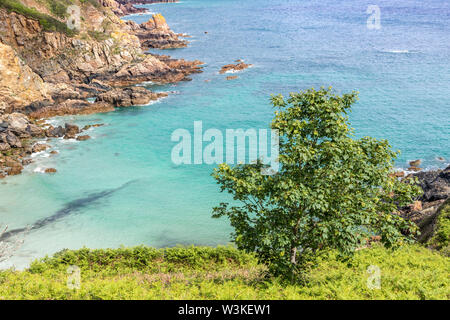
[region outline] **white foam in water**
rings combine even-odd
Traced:
[[[135,85],[137,87],[142,87],[150,85],[154,85],[155,83],[151,81],[145,81],[147,82],[143,82]]]
[[[396,49],[392,49],[394,50],[381,50],[381,52],[388,53],[402,54],[409,53],[414,53],[408,50]]]
[[[124,17],[127,18],[137,16],[153,15],[157,13],[150,11],[146,11],[148,12],[142,12],[138,13],[130,14]]]
[[[37,166],[39,167],[36,167],[33,171],[33,172],[38,173],[45,173],[45,168],[44,168]]]

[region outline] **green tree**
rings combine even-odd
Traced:
[[[240,164],[233,167],[223,163],[214,171],[213,176],[221,187],[222,192],[226,191],[234,196],[235,204],[224,203],[213,209],[213,218],[228,217],[234,230],[232,237],[239,249],[257,253],[261,261],[267,263],[274,274],[288,276],[300,275],[307,264],[313,264],[319,255],[331,249],[337,250],[343,259],[348,258],[371,236],[378,234],[386,247],[393,247],[412,240],[418,228],[395,214],[399,207],[409,204],[419,191],[418,187],[413,184],[399,181],[390,175],[397,153],[392,151],[388,141],[366,137],[359,139],[355,138],[354,131],[349,125],[348,114],[352,105],[357,99],[357,93],[335,95],[331,89],[322,89],[317,91],[313,89],[298,93],[291,93],[287,100],[280,95],[271,97],[272,104],[277,108],[271,127],[280,133],[280,169],[276,174],[268,176],[261,174],[262,163]]]

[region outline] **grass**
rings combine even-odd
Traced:
[[[57,19],[64,19],[68,17],[67,8],[72,5],[84,5],[89,4],[97,8],[101,8],[101,7],[97,0],[81,0],[77,1],[73,0],[38,0],[46,6],[54,17],[40,12],[34,8],[27,7],[17,0],[0,0],[0,6],[6,9],[10,12],[15,12],[23,15],[29,18],[39,21],[39,22],[45,31],[56,32],[61,32],[71,37],[76,35],[77,32],[68,28],[67,24]]]
[[[63,251],[53,257],[34,262],[29,269],[22,271],[9,270],[0,272],[0,299],[385,299],[439,299],[448,300],[450,296],[449,269],[449,258],[418,245],[410,245],[395,251],[388,250],[380,246],[358,251],[351,264],[338,261],[333,254],[321,260],[317,268],[311,271],[307,285],[288,284],[276,278],[269,278],[266,273],[266,268],[257,262],[254,256],[239,251],[231,247],[220,247],[216,248],[200,247],[157,249],[145,247],[98,250]],[[367,284],[368,277],[367,268],[371,265],[377,265],[381,270],[381,289],[368,289]],[[81,274],[81,289],[70,289],[67,285],[68,276],[67,269],[71,265],[79,266]]]
[[[10,12],[14,12],[25,16],[31,19],[37,20],[46,32],[47,31],[62,32],[69,36],[75,36],[76,32],[68,28],[66,24],[46,14],[40,12],[34,8],[30,8],[24,5],[18,0],[0,0],[0,6],[6,9]]]

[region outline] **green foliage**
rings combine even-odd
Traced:
[[[226,164],[220,165],[213,175],[223,190],[231,193],[240,206],[223,203],[214,209],[213,218],[227,216],[235,230],[232,236],[238,248],[250,252],[256,252],[261,260],[268,264],[273,273],[288,276],[298,275],[322,254],[331,249],[336,249],[342,259],[349,258],[372,234],[380,235],[382,243],[388,247],[394,247],[404,242],[411,241],[417,229],[415,225],[394,214],[398,207],[408,204],[419,193],[419,188],[412,183],[403,183],[390,176],[396,156],[387,141],[367,137],[356,139],[347,119],[351,106],[357,99],[356,93],[338,96],[323,88],[318,91],[312,89],[298,93],[291,93],[287,100],[280,95],[272,97],[272,103],[277,109],[271,128],[280,131],[280,171],[274,175],[268,176],[261,173],[262,164],[238,165],[233,168]]]
[[[60,18],[64,18],[67,17],[67,10],[69,6],[74,4],[75,3],[71,0],[40,0],[40,2],[44,3],[49,9],[52,13]]]
[[[438,250],[441,250],[444,255],[450,256],[450,200],[447,200],[441,207],[436,227],[436,231],[430,242],[431,247]]]
[[[77,33],[74,31],[69,29],[66,24],[48,15],[44,14],[40,12],[34,8],[30,8],[24,5],[20,1],[14,0],[0,0],[0,6],[6,9],[11,12],[15,12],[23,15],[31,19],[34,19],[38,21],[45,31],[55,31],[59,32],[64,33],[69,36],[73,36]],[[55,8],[59,13],[60,7],[57,10],[55,5]]]
[[[140,246],[139,247],[115,249],[103,249],[93,250],[85,248],[77,251],[64,250],[56,254],[51,258],[47,257],[38,261],[33,262],[29,268],[29,272],[34,273],[39,273],[48,268],[57,269],[63,269],[71,265],[76,265],[83,271],[93,271],[99,273],[103,273],[114,274],[118,272],[144,271],[149,272],[161,271],[168,272],[185,268],[192,269],[201,269],[206,268],[211,271],[219,266],[233,265],[238,266],[256,263],[255,257],[251,255],[243,253],[232,247],[220,247],[216,248],[204,247],[178,247],[163,249],[155,249],[150,247]]]
[[[419,299],[439,299],[446,300],[450,299],[449,270],[449,258],[417,245],[407,245],[395,251],[378,246],[358,251],[349,265],[337,259],[337,253],[333,252],[319,259],[315,272],[310,274],[306,285],[288,284],[278,278],[267,278],[265,265],[258,265],[253,256],[229,247],[213,248],[185,248],[157,249],[142,247],[111,250],[92,250],[64,251],[54,257],[35,262],[29,270],[21,271],[0,271],[0,299],[38,299],[42,300],[69,299],[229,299]],[[381,270],[381,289],[370,290],[367,286],[368,275],[367,268],[371,265],[377,265]],[[81,268],[81,286],[80,290],[68,288],[67,283],[68,278],[67,267],[73,264]]]
[[[81,0],[77,1],[73,0],[37,0],[47,6],[48,8],[52,13],[60,18],[66,18],[68,15],[67,10],[69,6],[74,5],[81,5],[90,4],[96,8],[100,8],[100,3],[96,0]]]
[[[90,30],[91,31],[88,31],[89,36],[93,39],[97,41],[102,41],[106,40],[110,38],[110,35],[107,34],[103,32]]]

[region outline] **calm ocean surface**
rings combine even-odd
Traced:
[[[450,156],[450,3],[445,1],[373,1],[351,0],[343,4],[336,1],[264,0],[185,0],[176,4],[160,4],[148,6],[152,12],[162,12],[173,31],[193,35],[189,48],[161,52],[179,58],[205,61],[204,74],[192,75],[193,81],[166,86],[149,86],[156,91],[176,91],[168,98],[149,106],[123,109],[113,113],[70,117],[52,120],[57,123],[67,121],[80,125],[102,123],[107,124],[88,133],[94,138],[84,143],[56,140],[52,142],[59,155],[50,157],[46,153],[35,156],[35,163],[28,167],[23,175],[6,179],[0,183],[0,222],[14,229],[35,225],[35,229],[26,234],[24,245],[4,266],[24,267],[32,260],[65,248],[129,246],[143,244],[159,247],[181,244],[212,245],[228,243],[230,230],[227,221],[211,219],[211,208],[220,202],[229,200],[228,196],[220,193],[210,174],[214,166],[204,165],[176,166],[171,161],[171,133],[180,127],[193,132],[193,121],[202,120],[204,129],[266,128],[274,114],[268,99],[272,93],[287,93],[313,87],[332,86],[340,93],[356,90],[360,91],[360,101],[354,106],[351,121],[359,136],[369,135],[388,139],[394,148],[402,151],[396,166],[406,168],[408,160],[423,158],[423,166],[430,169],[447,166]],[[227,82],[218,72],[223,65],[233,62],[241,58],[255,66],[237,74],[239,79]],[[369,30],[366,26],[368,5],[377,4],[381,10],[381,30]],[[46,175],[39,172],[48,167],[58,168],[57,175]],[[129,17],[139,23],[148,20],[149,14]],[[438,161],[436,157],[445,157],[445,162]]]

